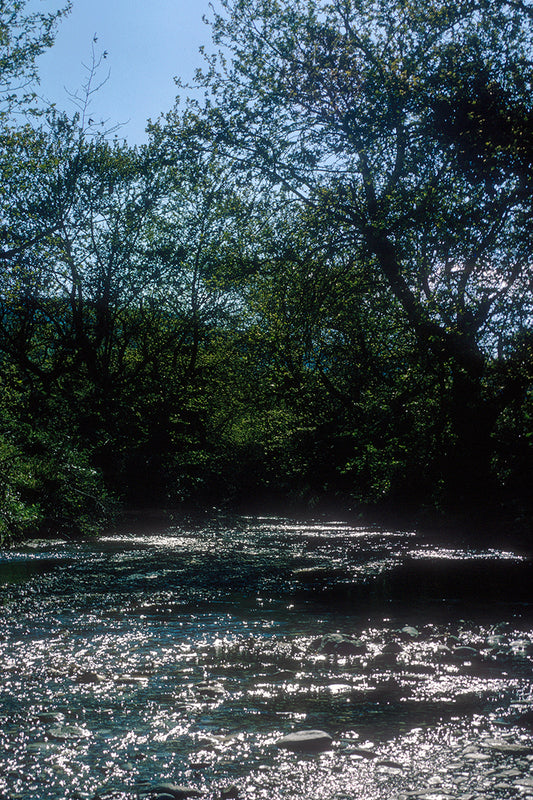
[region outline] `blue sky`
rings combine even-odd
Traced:
[[[93,99],[90,111],[94,119],[107,121],[108,126],[125,123],[117,134],[135,145],[146,140],[144,130],[148,117],[154,119],[171,108],[178,90],[173,79],[176,75],[187,81],[192,80],[195,69],[203,63],[198,47],[205,45],[208,53],[211,49],[210,29],[202,20],[202,16],[213,17],[208,0],[73,0],[72,12],[59,25],[55,46],[43,55],[38,62],[41,79],[39,94],[70,113],[75,109],[66,91],[77,92],[83,84],[87,74],[82,65],[91,63],[91,50],[94,34],[98,37],[96,53],[108,52],[100,72],[102,79],[110,72],[109,78]],[[31,0],[27,8],[48,12],[60,6],[61,0]]]

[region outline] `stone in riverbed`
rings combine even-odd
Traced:
[[[167,797],[173,800],[184,800],[189,797],[200,797],[203,793],[192,787],[173,784],[172,782],[162,782],[149,789],[149,796],[159,800],[165,800]]]
[[[382,767],[394,770],[399,770],[403,772],[404,766],[398,762],[391,760],[387,759],[383,759],[376,762],[376,767]]]
[[[221,800],[238,800],[239,796],[239,791],[237,787],[233,784],[221,789],[220,796]]]
[[[139,685],[141,686],[145,684],[149,676],[124,674],[119,675],[115,676],[115,683],[118,685]]]
[[[481,743],[483,747],[495,752],[510,754],[524,755],[533,753],[533,746],[505,740],[495,739],[487,739]]]
[[[533,778],[525,776],[514,781],[514,785],[524,789],[529,789],[529,790],[533,789]]]
[[[466,761],[477,762],[481,762],[489,760],[490,756],[488,754],[477,751],[474,751],[463,754],[463,759]]]
[[[65,718],[65,714],[61,712],[38,712],[36,718],[42,723],[46,723],[50,724],[55,723],[60,725],[64,722]]]
[[[90,670],[80,672],[75,675],[74,680],[77,684],[97,684],[102,683],[106,681],[105,676]]]
[[[75,725],[58,725],[48,730],[48,736],[59,741],[69,741],[87,738],[91,737],[91,732],[85,728]]]
[[[316,753],[331,749],[333,742],[332,737],[324,731],[316,730],[305,730],[292,733],[275,742],[278,748],[287,749],[296,752]]]
[[[203,681],[194,686],[193,689],[196,694],[202,697],[211,700],[221,699],[225,694],[225,690],[222,684],[215,682],[210,683]]]
[[[376,752],[367,748],[361,747],[355,747],[351,746],[346,750],[346,754],[351,756],[355,756],[359,758],[365,758],[369,760],[377,759],[380,755]]]
[[[406,625],[399,632],[404,635],[407,639],[417,639],[420,635],[419,631],[414,626]]]
[[[366,645],[361,641],[352,639],[341,634],[336,633],[334,634],[328,634],[315,641],[318,651],[327,654],[333,654],[343,657],[351,655],[361,654],[366,651]]]
[[[479,656],[479,652],[475,648],[467,646],[455,646],[451,652],[451,658],[455,660],[467,661],[476,660]]]
[[[49,742],[41,741],[37,741],[39,742],[34,742],[27,745],[26,749],[28,753],[36,753],[42,755],[48,755],[53,752],[60,750],[60,745]]]

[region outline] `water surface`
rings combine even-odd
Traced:
[[[0,798],[139,798],[162,779],[195,788],[212,798],[233,784],[242,798],[308,800],[355,798],[460,798],[533,796],[533,720],[531,687],[533,648],[531,561],[511,550],[436,545],[410,530],[387,530],[328,521],[297,522],[283,519],[253,517],[107,536],[96,543],[43,543],[2,554],[0,561],[1,743]],[[275,746],[286,733],[307,729],[323,729],[333,737],[333,749],[318,755],[293,754]]]

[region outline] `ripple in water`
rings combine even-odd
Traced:
[[[408,531],[381,531],[338,522],[299,524],[288,520],[244,518],[230,522],[158,531],[152,535],[107,537],[95,544],[43,543],[5,554],[0,563],[0,639],[2,674],[0,693],[1,799],[139,798],[164,779],[199,790],[211,797],[233,785],[244,800],[388,798],[506,797],[533,794],[531,562],[512,553],[436,547]],[[312,755],[278,749],[276,741],[293,730],[324,730],[334,738],[331,750]]]

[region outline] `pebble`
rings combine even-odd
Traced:
[[[221,800],[238,800],[239,796],[239,791],[237,787],[233,784],[220,790]]]
[[[85,728],[74,725],[64,725],[62,726],[57,726],[50,729],[49,728],[48,735],[53,738],[62,741],[73,740],[91,737],[91,732]]]
[[[406,625],[401,629],[401,633],[402,633],[409,637],[414,639],[419,637],[419,632],[416,628],[412,626]]]
[[[61,724],[65,721],[65,714],[58,712],[41,712],[36,715],[36,717],[39,721],[46,724],[55,724],[53,723]]]
[[[384,759],[376,762],[377,766],[387,767],[393,769],[403,770],[404,769],[403,765],[399,763],[392,760]]]
[[[370,760],[378,758],[379,754],[371,750],[365,748],[355,747],[350,747],[347,751],[348,754],[353,756],[353,755],[362,757]]]
[[[193,687],[194,691],[200,696],[206,698],[213,699],[213,700],[224,696],[225,692],[224,687],[219,683],[215,682],[211,683],[205,682],[200,682]]]
[[[116,676],[115,681],[116,685],[144,685],[148,678],[147,676],[135,676],[127,674],[123,674]]]
[[[329,634],[324,636],[315,643],[319,652],[341,656],[348,656],[366,653],[366,645],[362,641],[349,638],[341,634]]]
[[[519,754],[521,755],[533,753],[533,745],[524,745],[519,743],[511,742],[505,740],[493,739],[488,739],[482,742],[482,746],[496,752],[510,754]]]
[[[464,754],[463,758],[468,761],[486,761],[490,760],[490,756],[488,754],[480,752],[473,752]]]
[[[55,752],[59,749],[59,746],[49,742],[43,742],[39,741],[27,745],[26,749],[28,753],[33,753],[45,755],[49,754],[51,752]]]
[[[518,779],[513,782],[515,786],[517,786],[527,788],[533,788],[533,778],[523,777]]]
[[[314,753],[323,751],[331,748],[333,743],[332,737],[324,731],[316,730],[305,730],[292,733],[275,742],[278,748],[287,749],[297,752],[303,752]]]
[[[496,775],[500,778],[518,777],[522,774],[520,770],[516,769],[504,769],[496,772]]]
[[[82,671],[84,672],[77,673],[74,677],[74,681],[78,684],[97,684],[105,682],[106,678],[102,675],[96,672],[92,671]]]
[[[189,797],[198,797],[202,796],[202,792],[195,788],[186,786],[178,785],[171,782],[162,782],[154,786],[149,788],[149,795],[154,795],[159,800],[168,800],[169,797],[172,800],[183,800]]]

